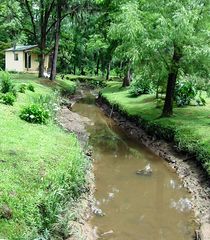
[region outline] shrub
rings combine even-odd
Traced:
[[[144,94],[149,94],[152,90],[150,81],[148,81],[142,78],[142,76],[140,76],[136,78],[137,79],[133,81],[131,85],[130,90],[129,92],[132,97],[136,97],[141,95]]]
[[[16,96],[16,93],[15,86],[12,81],[11,78],[10,74],[7,72],[1,71],[0,74],[1,88],[1,92],[3,93],[7,93],[9,92],[14,93],[12,94]]]
[[[16,99],[16,97],[12,92],[8,92],[4,94],[1,96],[2,103],[7,105],[11,105],[11,107],[14,103]]]
[[[20,116],[21,119],[31,123],[46,124],[48,119],[50,118],[50,114],[48,110],[47,110],[42,106],[39,104],[32,104],[28,106],[27,106],[21,111]]]
[[[19,92],[24,93],[25,93],[26,89],[27,89],[27,85],[25,84],[21,84],[19,90]]]
[[[29,84],[27,88],[29,91],[35,92],[35,89],[33,85],[31,84]]]
[[[50,95],[40,95],[32,98],[32,101],[34,104],[42,106],[44,109],[48,109],[48,110],[52,116],[59,110],[60,102],[61,100],[58,92],[57,91]]]
[[[181,107],[187,105],[189,105],[191,100],[194,100],[198,92],[195,85],[194,85],[192,81],[181,81],[177,83],[175,91],[175,99],[177,106]]]

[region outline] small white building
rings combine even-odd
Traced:
[[[37,55],[38,46],[36,45],[31,45],[25,46],[22,45],[11,48],[5,50],[5,69],[6,71],[23,72],[37,73],[38,71],[39,64],[38,59],[38,53]],[[49,65],[49,55],[45,55],[45,62],[44,67],[46,72],[48,71]]]

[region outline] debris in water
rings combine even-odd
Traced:
[[[146,167],[144,169],[140,170],[139,169],[136,173],[137,175],[146,176],[151,176],[152,174],[152,169],[150,164],[146,165]]]
[[[109,231],[102,234],[101,233],[101,237],[109,234],[113,234],[115,232],[112,230]]]
[[[98,208],[93,206],[92,209],[92,211],[95,215],[103,217],[104,215],[105,217],[105,215],[102,210]]]

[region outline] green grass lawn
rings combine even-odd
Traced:
[[[101,87],[105,86],[105,79],[103,77],[99,76],[83,76],[79,75],[65,74],[58,74],[56,79],[58,80],[62,80],[76,82],[84,83],[88,86],[93,87]]]
[[[157,107],[156,103],[155,96],[151,95],[143,95],[136,98],[129,97],[129,90],[121,88],[121,84],[117,82],[112,82],[105,88],[101,92],[102,96],[111,104],[117,106],[119,110],[131,117],[136,117],[140,119],[140,121],[146,130],[147,130],[151,133],[157,132],[157,135],[163,135],[166,139],[168,135],[173,135],[172,137],[173,139],[181,150],[185,150],[191,153],[196,155],[199,160],[201,160],[205,168],[210,174],[210,98],[206,99],[207,103],[206,106],[191,106],[180,108],[175,107],[173,117],[169,118],[159,118],[161,114],[162,109]]]
[[[40,95],[53,94],[52,89],[48,86],[43,85],[44,82],[39,80],[34,75],[28,74],[12,75],[16,85],[23,83],[32,83],[35,88],[35,92],[31,92],[27,90],[25,94],[19,92],[14,106],[0,105],[0,173],[0,239],[17,240],[24,240],[36,239],[45,232],[46,235],[48,231],[53,232],[53,236],[59,235],[57,228],[59,228],[58,219],[71,199],[79,197],[80,189],[85,183],[85,169],[88,163],[83,154],[77,139],[75,135],[66,133],[52,121],[45,125],[30,124],[20,119],[19,114],[22,107],[30,103],[32,97]],[[6,219],[8,214],[8,208],[11,216]],[[55,222],[57,224],[55,229]]]

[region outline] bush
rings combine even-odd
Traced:
[[[11,78],[10,74],[7,72],[1,71],[0,74],[1,88],[1,92],[3,93],[7,93],[9,92],[14,93],[12,94],[16,96],[16,93],[15,86],[12,81]]]
[[[40,95],[32,98],[32,101],[34,104],[42,106],[44,109],[48,109],[48,110],[52,116],[59,110],[60,102],[61,100],[58,92],[54,92],[53,94],[49,95]]]
[[[9,92],[6,93],[1,95],[1,100],[3,104],[10,105],[12,106],[14,103],[16,99],[16,97],[13,93]]]
[[[35,92],[35,89],[33,85],[31,84],[29,84],[27,88],[29,91]]]
[[[181,107],[190,104],[191,100],[194,100],[198,92],[195,85],[194,85],[192,81],[181,81],[177,83],[175,91],[175,99],[177,106]]]
[[[42,106],[39,104],[32,104],[28,106],[27,106],[21,111],[20,116],[21,119],[31,123],[46,124],[48,119],[50,118],[50,114],[48,110],[47,110]]]
[[[142,76],[138,76],[140,77],[137,77],[137,79],[133,81],[131,85],[130,90],[129,92],[132,97],[136,97],[141,95],[144,94],[149,94],[152,90],[150,81],[148,81],[142,78]]]
[[[25,84],[21,84],[19,90],[19,92],[24,93],[25,93],[26,89],[27,89],[27,85]]]

